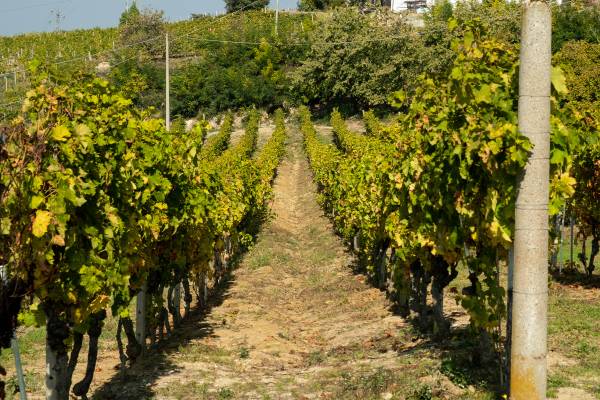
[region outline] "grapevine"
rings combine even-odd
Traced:
[[[200,275],[221,278],[236,248],[235,240],[240,236],[247,242],[244,231],[254,229],[264,215],[273,174],[282,153],[285,130],[281,111],[277,114],[275,134],[255,160],[250,157],[255,152],[258,129],[258,112],[250,112],[246,132],[238,144],[224,151],[231,132],[231,117],[227,118],[216,140],[203,141],[206,134],[203,124],[184,135],[177,130],[167,131],[162,122],[140,111],[104,80],[89,77],[80,85],[51,84],[42,79],[41,84],[29,92],[21,115],[2,130],[7,144],[2,149],[0,168],[2,172],[0,250],[8,269],[8,286],[2,286],[2,297],[10,290],[15,301],[6,314],[11,322],[3,326],[2,339],[12,337],[20,305],[27,306],[21,318],[24,323],[46,325],[50,364],[50,387],[61,398],[68,397],[73,372],[85,333],[90,337],[88,365],[84,379],[73,386],[75,395],[85,396],[92,380],[100,333],[108,310],[121,317],[120,326],[124,327],[129,341],[127,354],[132,362],[139,356],[139,343],[134,342],[128,307],[133,296],[144,289],[148,296],[149,337],[153,340],[158,329],[169,323],[164,317],[167,308],[177,325],[180,319],[172,295],[174,288],[183,283],[187,311],[191,302],[190,285]],[[162,292],[169,288],[167,307],[163,303]]]

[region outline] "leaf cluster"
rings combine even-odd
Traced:
[[[503,291],[497,278],[497,259],[506,257],[511,243],[517,178],[528,157],[529,142],[518,133],[516,123],[516,50],[506,44],[481,38],[477,32],[467,30],[462,37],[454,40],[452,49],[457,55],[446,77],[433,79],[424,75],[418,79],[416,91],[407,105],[404,93],[397,93],[395,103],[405,111],[377,137],[360,136],[347,131],[339,114],[333,113],[332,124],[340,151],[318,142],[308,126],[304,128],[307,149],[326,207],[332,214],[337,227],[347,240],[358,234],[360,251],[369,259],[382,242],[389,241],[396,258],[389,274],[401,280],[417,261],[435,277],[438,273],[445,278],[460,260],[468,265],[473,279],[472,293],[461,298],[476,327],[493,330],[504,312]],[[447,269],[439,270],[440,258]],[[305,126],[310,118],[305,114]]]

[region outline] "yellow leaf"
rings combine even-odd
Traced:
[[[558,66],[552,67],[551,78],[552,85],[556,91],[560,94],[564,94],[568,93],[568,91],[565,74],[562,69]]]
[[[108,213],[107,217],[112,226],[118,226],[120,221],[119,217],[116,214],[112,213]]]
[[[575,192],[575,188],[574,188],[577,182],[576,181],[568,172],[561,174],[560,178],[561,188],[564,193],[567,197],[571,197]]]
[[[42,237],[47,231],[48,226],[52,219],[53,215],[51,212],[42,210],[37,210],[35,218],[33,222],[32,233],[37,237]]]
[[[77,307],[73,312],[74,320],[75,323],[79,323],[82,322],[83,318],[83,313],[81,309],[81,308]]]
[[[54,140],[59,141],[66,141],[71,135],[70,130],[69,132],[68,128],[63,125],[59,125],[54,127],[51,132],[51,136]]]
[[[55,235],[52,239],[52,244],[63,247],[65,246],[65,241],[63,236],[59,235]]]
[[[83,137],[90,136],[91,132],[90,128],[87,125],[83,124],[78,124],[75,128],[75,132],[78,136]]]
[[[93,313],[103,309],[107,307],[110,303],[110,297],[105,295],[100,295],[96,297],[95,297],[93,301],[90,304],[90,311]]]
[[[67,292],[67,297],[69,301],[71,304],[75,304],[77,302],[77,298],[75,294],[71,291]]]

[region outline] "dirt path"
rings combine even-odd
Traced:
[[[129,372],[131,378],[106,385],[97,392],[96,398],[140,398],[153,397],[161,399],[244,398],[254,399],[323,398],[392,398],[387,391],[401,388],[405,391],[419,390],[421,376],[431,375],[432,362],[419,358],[419,341],[412,341],[411,329],[404,320],[388,311],[390,305],[381,292],[369,286],[363,276],[353,274],[350,266],[353,261],[323,215],[316,201],[316,192],[301,145],[300,134],[294,130],[288,143],[288,153],[280,168],[275,183],[275,197],[272,207],[274,218],[264,227],[255,246],[244,256],[221,297],[206,315],[194,315],[163,350]],[[406,353],[407,357],[398,357],[399,352]]]
[[[156,383],[157,392],[167,394],[180,386],[179,382],[199,382],[204,375],[208,391],[230,390],[239,396],[261,398],[265,393],[275,398],[296,397],[294,393],[309,392],[307,385],[315,380],[314,375],[319,374],[332,365],[325,359],[329,353],[363,346],[366,342],[389,336],[405,322],[389,313],[388,304],[381,293],[365,284],[362,278],[352,274],[348,266],[352,262],[338,238],[334,236],[315,199],[316,194],[301,147],[297,133],[292,139],[288,156],[279,169],[279,175],[275,183],[274,219],[265,229],[256,245],[244,259],[236,272],[223,304],[213,309],[206,320],[213,334],[190,344],[211,347],[210,354],[193,354],[201,360],[189,360],[190,354],[183,352],[175,358],[175,364],[182,367],[182,371],[159,379]],[[223,354],[218,363],[213,364],[214,352]],[[383,352],[379,364],[386,364],[389,358]]]
[[[255,156],[258,154],[266,142],[270,139],[274,129],[274,125],[273,125],[271,120],[265,120],[263,119],[260,123],[259,127],[257,145],[257,151],[255,152]]]

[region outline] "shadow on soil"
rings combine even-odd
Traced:
[[[399,356],[410,355],[423,349],[441,361],[439,369],[453,384],[461,389],[467,389],[471,386],[482,391],[489,392],[496,398],[501,399],[506,387],[503,381],[502,368],[504,362],[495,350],[491,340],[481,340],[482,335],[476,335],[468,326],[452,327],[449,334],[442,337],[433,334],[429,328],[423,328],[424,323],[412,312],[408,315],[390,299],[392,303],[390,311],[406,319],[411,326],[410,338],[407,338],[408,345],[393,348]],[[374,287],[378,287],[377,282],[356,260],[348,266],[354,274],[364,276],[367,283]],[[453,311],[445,314],[447,320],[452,326],[464,313],[457,311]],[[427,318],[431,318],[433,311],[429,309]],[[379,288],[381,290],[389,297],[389,293],[383,289]],[[439,388],[431,388],[434,393]]]
[[[579,286],[586,289],[600,289],[600,275],[595,274],[595,275],[590,276],[585,273],[582,273],[581,271],[570,268],[571,269],[563,269],[560,273],[557,269],[551,271],[552,279],[557,282],[564,285],[574,285]]]
[[[399,349],[397,352],[399,356],[412,353],[418,350],[426,350],[434,357],[440,360],[439,372],[451,381],[453,385],[464,390],[475,388],[479,392],[486,392],[491,394],[494,398],[501,399],[505,389],[505,385],[501,380],[502,366],[503,362],[492,347],[491,343],[482,343],[478,337],[474,335],[468,327],[452,328],[449,334],[442,338],[436,336],[429,333],[423,333],[416,318],[411,317],[409,320],[413,327],[414,341],[421,341],[415,346],[409,347],[405,350]],[[432,388],[434,393],[438,388]],[[445,392],[438,395],[444,396]]]
[[[179,369],[169,361],[169,355],[177,352],[191,341],[213,335],[213,330],[211,326],[206,320],[206,315],[210,313],[212,309],[222,304],[229,296],[229,289],[233,282],[230,272],[223,279],[209,294],[208,306],[204,308],[195,308],[184,319],[180,327],[172,331],[172,335],[150,348],[146,356],[132,367],[127,369],[122,373],[115,374],[113,378],[98,388],[92,396],[93,400],[136,400],[152,398],[155,396],[152,386],[160,377],[170,374]],[[238,265],[234,265],[234,270]]]

